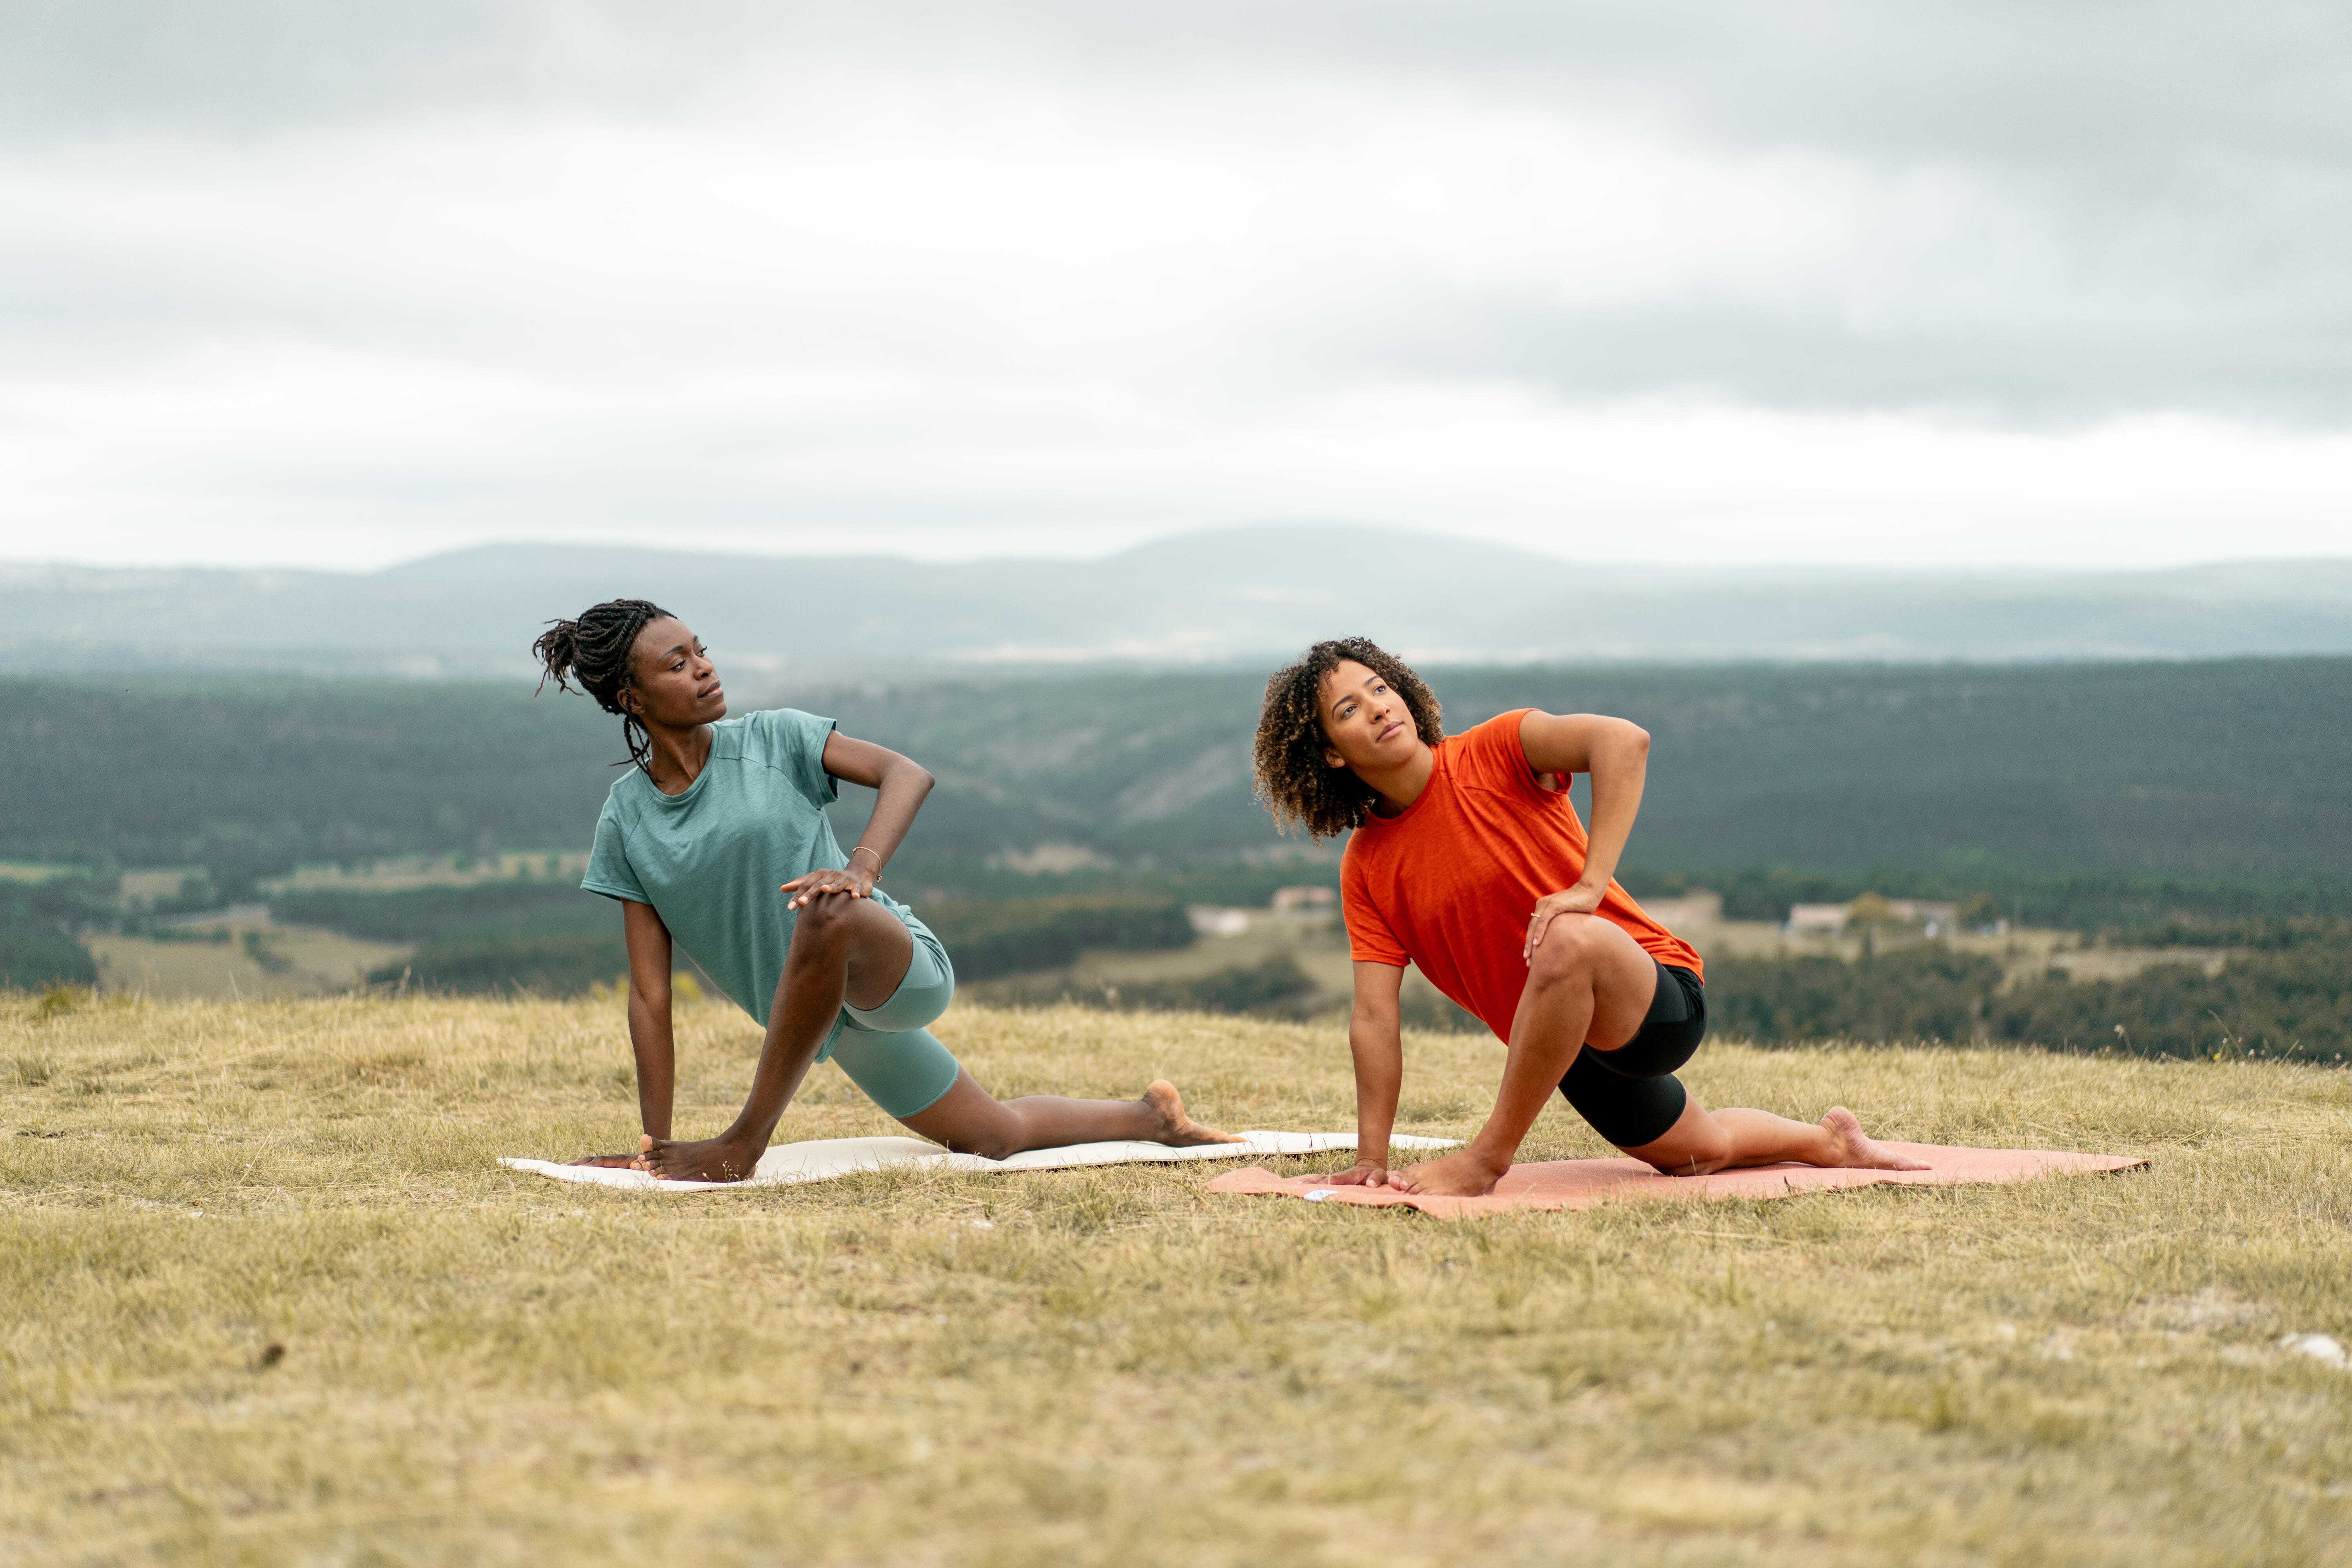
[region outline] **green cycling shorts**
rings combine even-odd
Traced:
[[[840,1021],[816,1059],[830,1058],[887,1114],[902,1120],[931,1107],[952,1087],[961,1069],[956,1058],[926,1027],[947,1009],[954,992],[954,974],[946,950],[930,930],[909,912],[897,910],[913,939],[913,954],[907,973],[890,997],[872,1010],[844,1007]]]

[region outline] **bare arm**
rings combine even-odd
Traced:
[[[1355,1165],[1331,1178],[1338,1184],[1381,1184],[1386,1181],[1390,1142],[1398,1106],[1402,1069],[1399,1001],[1403,970],[1393,965],[1359,961],[1353,964],[1354,999],[1350,1018],[1349,1039],[1357,1092],[1358,1145]]]
[[[1545,897],[1531,920],[1526,950],[1531,953],[1551,919],[1560,914],[1588,914],[1597,908],[1614,874],[1638,814],[1645,782],[1650,737],[1646,731],[1625,720],[1591,714],[1556,715],[1529,711],[1520,722],[1521,745],[1531,770],[1539,774],[1589,773],[1591,779],[1591,811],[1585,868],[1575,887]]]
[[[624,902],[623,911],[629,965],[628,1022],[635,1057],[643,1129],[658,1139],[670,1137],[675,1087],[675,1047],[672,1028],[672,937],[654,909],[646,904]]]
[[[933,774],[904,756],[877,744],[835,732],[829,735],[821,759],[825,772],[834,778],[876,789],[878,795],[865,831],[848,855],[845,870],[814,872],[783,885],[795,895],[788,907],[797,909],[823,891],[847,891],[854,897],[865,897],[904,839],[935,781]]]

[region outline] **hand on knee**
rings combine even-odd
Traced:
[[[1588,917],[1556,917],[1546,928],[1541,941],[1529,956],[1530,980],[1548,982],[1589,979],[1604,938],[1602,923]]]
[[[853,910],[852,900],[840,896],[827,896],[815,900],[798,912],[792,938],[793,947],[830,946],[839,944],[848,935]]]

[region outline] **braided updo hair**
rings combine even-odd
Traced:
[[[573,620],[555,620],[532,644],[532,652],[544,668],[536,695],[551,678],[562,690],[570,690],[572,679],[607,711],[621,717],[631,762],[649,773],[650,738],[637,716],[622,700],[635,682],[634,644],[645,626],[671,614],[650,601],[639,599],[617,599],[591,606]]]

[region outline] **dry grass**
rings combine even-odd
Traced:
[[[2352,1334],[2347,1280],[2352,1077],[2300,1066],[2159,1063],[1959,1051],[1706,1050],[1689,1077],[1706,1098],[1813,1114],[1835,1097],[1895,1136],[2145,1152],[2151,1172],[2000,1188],[1908,1190],[1447,1223],[1406,1214],[1207,1196],[1201,1165],[977,1177],[895,1175],[687,1200],[569,1188],[498,1169],[494,1155],[617,1146],[634,1113],[619,1022],[610,1005],[332,999],[266,1005],[100,1003],[60,1013],[0,1002],[0,1552],[13,1562],[501,1563],[686,1555],[698,1562],[989,1563],[2175,1563],[2326,1562],[2347,1556],[2352,1373],[2273,1348],[2285,1331]],[[1230,1125],[1345,1127],[1351,1104],[1337,1032],[1226,1020],[963,1010],[941,1030],[992,1088],[1126,1093],[1163,1070]],[[1411,1043],[1410,1129],[1462,1133],[1481,1111],[1499,1059],[1491,1041],[1435,1036]],[[740,1016],[706,1007],[688,1018],[686,1127],[714,1126],[745,1082],[753,1035]],[[879,1131],[888,1124],[825,1068],[786,1136]],[[1593,1151],[1580,1125],[1552,1114],[1529,1154]]]

